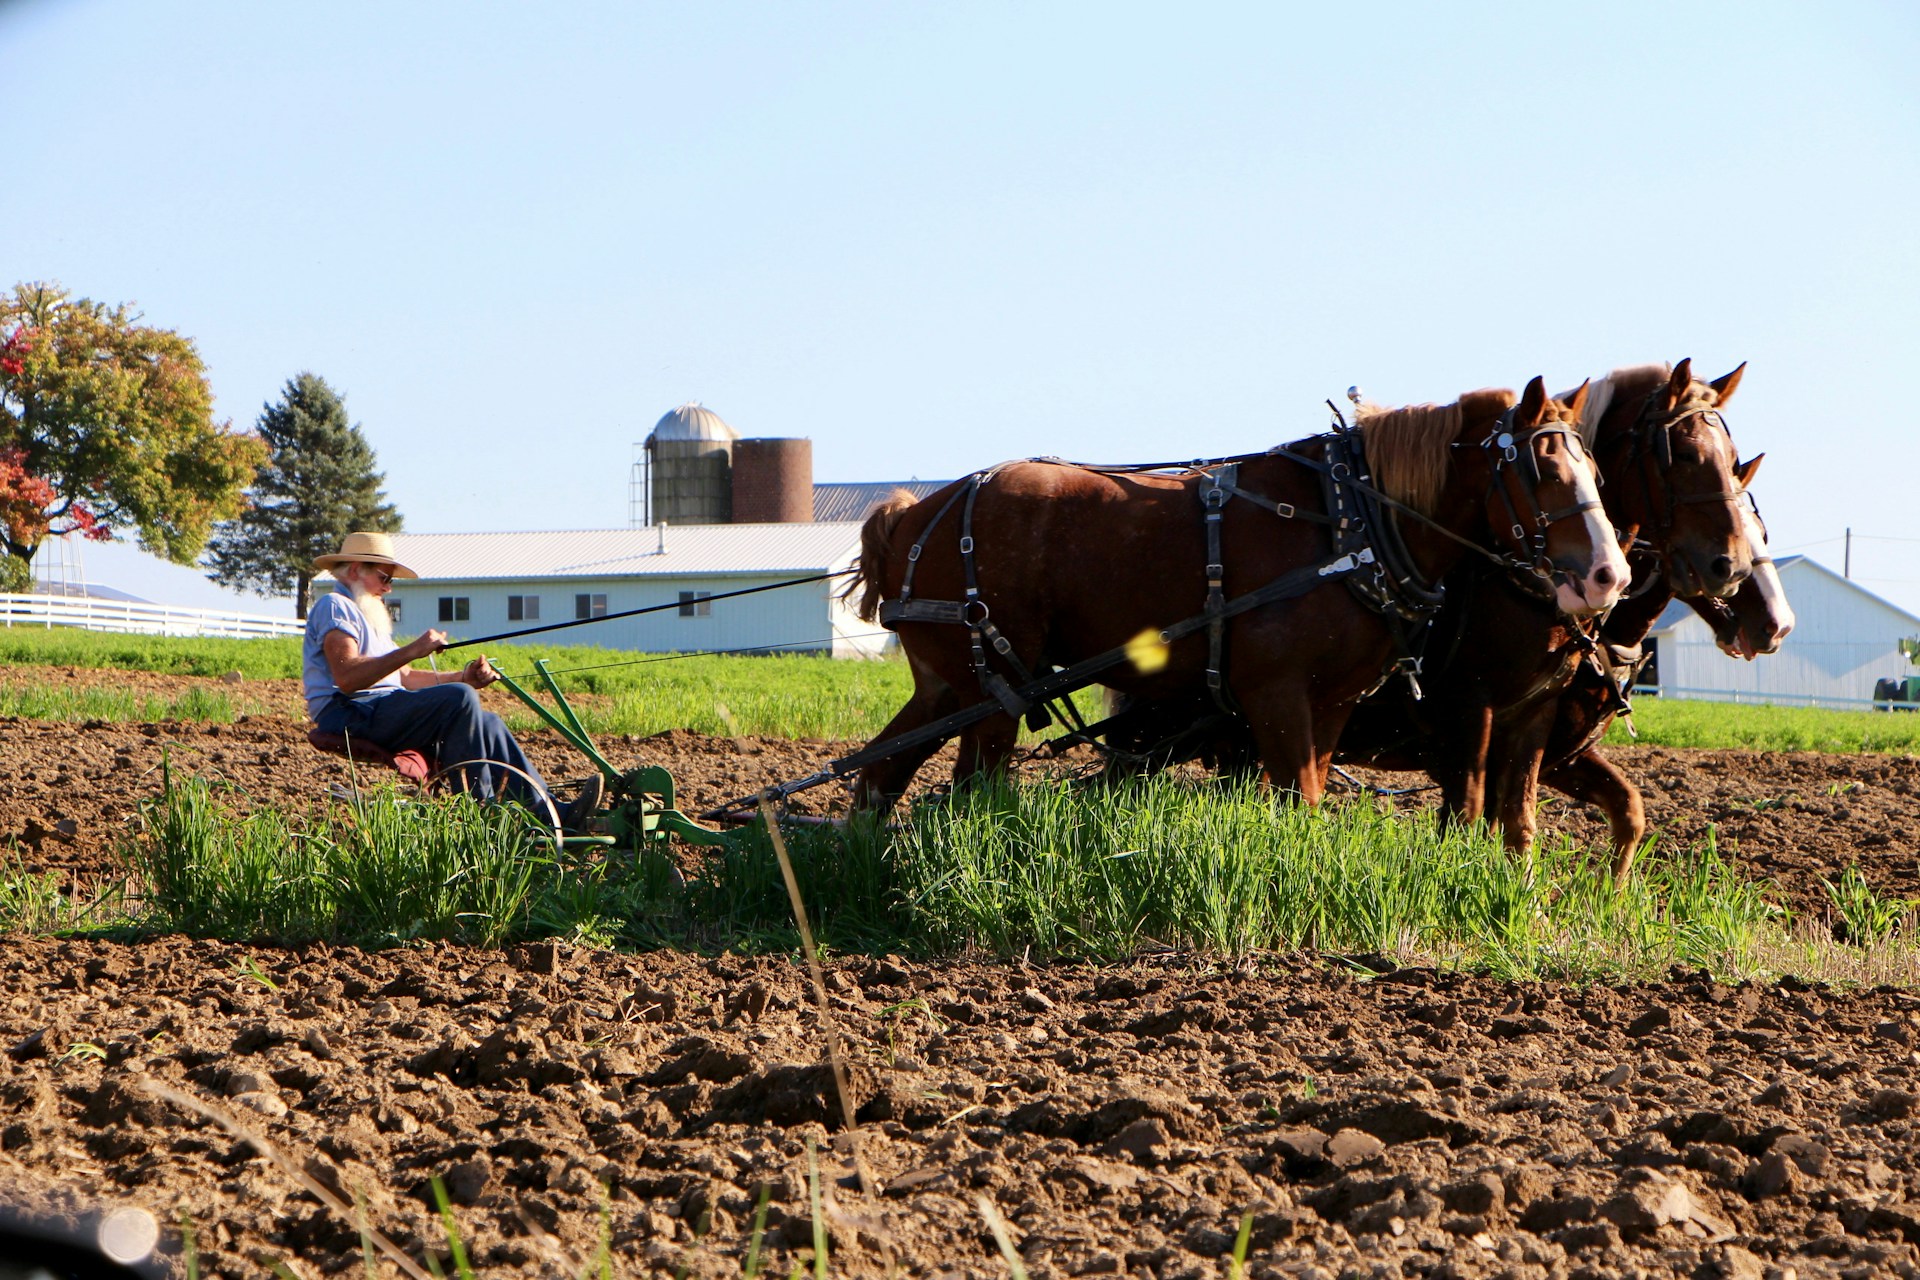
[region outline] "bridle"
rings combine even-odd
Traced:
[[[1598,498],[1579,501],[1551,511],[1541,509],[1537,491],[1545,482],[1533,444],[1543,437],[1560,435],[1575,462],[1586,459],[1585,447],[1572,423],[1547,423],[1517,434],[1511,430],[1512,409],[1508,410],[1480,447],[1498,456],[1494,457],[1492,484],[1497,487],[1511,520],[1510,533],[1523,554],[1531,551],[1532,565],[1536,571],[1551,564],[1547,554],[1547,533],[1553,524],[1603,507]],[[1527,482],[1520,486],[1527,510],[1524,517],[1513,497],[1513,487],[1505,482],[1507,464],[1513,464],[1523,458]]]
[[[1645,509],[1655,520],[1653,540],[1636,535],[1636,545],[1659,553],[1671,579],[1672,574],[1670,534],[1680,508],[1688,505],[1735,502],[1746,492],[1740,486],[1703,493],[1678,494],[1672,483],[1673,450],[1672,432],[1693,417],[1718,427],[1726,441],[1731,457],[1738,458],[1729,429],[1720,411],[1714,406],[1698,406],[1663,415],[1656,407],[1660,392],[1651,392],[1633,429],[1618,438],[1628,448],[1627,464],[1638,476]]]
[[[1545,482],[1533,444],[1542,437],[1557,435],[1563,439],[1575,464],[1588,456],[1574,423],[1545,423],[1523,432],[1512,430],[1516,406],[1508,408],[1479,446],[1491,456],[1490,493],[1498,491],[1510,522],[1508,530],[1519,554],[1505,559],[1508,568],[1521,571],[1517,581],[1527,590],[1550,597],[1555,593],[1549,584],[1563,582],[1576,588],[1580,585],[1569,571],[1556,567],[1548,553],[1548,533],[1554,524],[1604,507],[1597,498],[1580,500],[1559,509],[1543,510],[1537,491]],[[1515,502],[1510,466],[1523,460],[1525,474],[1518,488],[1524,504]],[[1542,580],[1537,587],[1529,578]]]
[[[1716,621],[1713,625],[1716,641],[1724,644],[1731,643],[1737,636],[1742,622],[1730,599],[1711,597],[1706,601],[1712,608]],[[1756,548],[1748,538],[1751,561],[1756,570],[1761,566],[1775,564],[1770,552],[1769,534],[1757,503],[1750,490],[1743,490],[1739,493],[1761,534],[1760,547]]]

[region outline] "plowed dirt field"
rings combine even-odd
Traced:
[[[582,1274],[606,1230],[619,1274],[741,1275],[758,1197],[768,1198],[765,1273],[784,1275],[813,1248],[808,1149],[814,1140],[832,1275],[1008,1276],[979,1202],[1002,1214],[1030,1275],[1222,1276],[1241,1215],[1251,1213],[1252,1276],[1871,1276],[1920,1274],[1919,997],[1905,992],[1721,986],[1698,974],[1628,988],[1519,985],[1413,968],[1366,974],[1305,956],[1222,966],[1186,956],[1110,969],[854,958],[830,965],[827,994],[847,1039],[858,1146],[842,1131],[805,970],[783,959],[606,954],[561,947],[267,950],[179,940],[0,941],[0,1201],[81,1232],[113,1206],[140,1205],[163,1225],[162,1265],[184,1273],[177,1221],[194,1224],[202,1274],[261,1276],[276,1258],[304,1277],[358,1270],[360,1234],[299,1181],[365,1198],[367,1219],[416,1257],[447,1250],[427,1186],[441,1174],[479,1274]],[[163,761],[232,783],[237,804],[316,805],[346,766],[307,747],[290,692],[246,689],[266,710],[232,726],[0,723],[0,839],[17,838],[25,861],[84,880],[104,874]],[[1920,897],[1913,759],[1627,749],[1619,752],[1669,839],[1691,839],[1716,823],[1724,849],[1802,910],[1818,910],[1820,879],[1856,862],[1881,891]],[[606,744],[615,759],[672,768],[692,808],[818,767],[837,745],[669,736]],[[533,734],[529,748],[553,779],[576,773],[558,742]],[[1597,839],[1595,816],[1560,804],[1545,825]],[[14,671],[7,677],[87,682],[98,674]],[[214,1107],[254,1142],[176,1099]],[[182,690],[190,681],[108,677]]]

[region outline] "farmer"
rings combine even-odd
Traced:
[[[598,805],[603,787],[597,773],[584,782],[579,795],[567,805],[549,810],[552,798],[538,772],[498,715],[483,709],[477,692],[500,678],[483,655],[456,672],[416,671],[409,664],[449,647],[445,632],[429,629],[401,648],[391,638],[391,616],[383,601],[395,577],[415,578],[419,575],[393,558],[391,539],[381,532],[352,532],[345,537],[338,552],[316,558],[312,569],[332,572],[336,589],[316,601],[306,622],[303,652],[304,689],[310,717],[321,731],[363,740],[389,751],[418,750],[464,766],[466,788],[482,801],[498,797],[521,802],[543,816],[556,811],[564,828],[577,831]]]

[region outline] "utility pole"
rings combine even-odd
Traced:
[[[1843,561],[1843,577],[1850,580],[1851,548],[1851,528],[1847,527],[1845,531],[1845,539]]]

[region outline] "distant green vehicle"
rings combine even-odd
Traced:
[[[1876,681],[1873,697],[1878,709],[1895,710],[1920,710],[1920,674],[1908,676],[1882,678]]]

